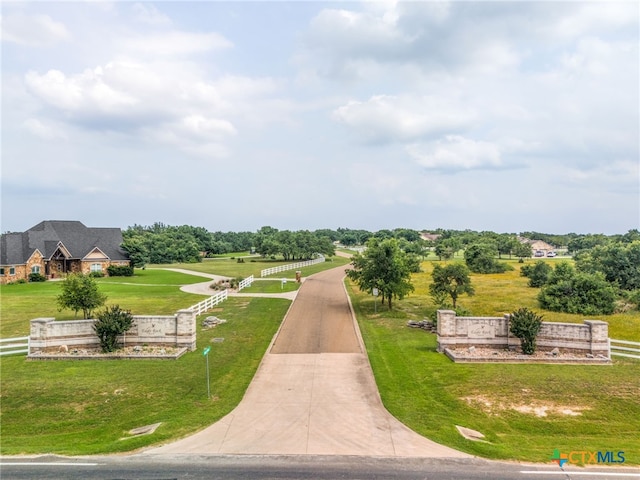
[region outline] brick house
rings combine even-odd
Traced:
[[[0,285],[28,278],[30,273],[39,273],[49,278],[54,278],[70,273],[105,272],[110,265],[130,265],[128,254],[121,247],[123,239],[120,228],[90,228],[78,221],[44,221],[24,232],[3,234],[0,238]]]

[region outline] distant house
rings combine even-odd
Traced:
[[[439,234],[433,234],[426,232],[422,232],[420,235],[423,240],[434,242],[439,238],[442,236]]]
[[[120,247],[123,240],[120,228],[90,228],[78,221],[44,221],[24,232],[3,234],[0,238],[0,285],[27,278],[32,273],[39,273],[49,278],[54,278],[70,273],[105,272],[110,265],[130,265],[128,254]]]
[[[542,252],[545,256],[550,252],[555,251],[555,247],[546,242],[539,240],[533,240],[522,237],[518,237],[518,240],[522,243],[530,244],[535,257],[535,252]]]

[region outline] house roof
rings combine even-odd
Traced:
[[[35,251],[39,250],[46,259],[50,259],[62,243],[73,259],[82,259],[97,247],[112,260],[128,260],[127,254],[121,249],[122,233],[119,228],[90,228],[78,221],[43,221],[25,232],[2,234],[0,242],[0,265],[24,264]]]

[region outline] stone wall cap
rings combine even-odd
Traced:
[[[584,320],[583,323],[591,325],[608,325],[608,322],[600,320]]]
[[[39,317],[41,318],[36,318],[31,320],[31,322],[42,323],[48,323],[56,320],[55,319],[54,317]]]

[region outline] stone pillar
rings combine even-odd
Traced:
[[[47,345],[47,324],[56,320],[53,318],[37,318],[30,321],[29,356],[33,352],[43,350]]]
[[[181,347],[187,347],[190,351],[194,351],[196,348],[196,313],[190,310],[185,309],[177,311],[176,315],[176,346]]]
[[[443,352],[446,347],[451,343],[455,343],[454,339],[449,337],[455,337],[456,333],[456,315],[455,311],[449,310],[437,310],[437,338],[438,346],[437,348],[438,352]]]
[[[610,359],[610,350],[608,338],[608,323],[603,321],[595,320],[584,320],[584,324],[589,325],[591,337],[590,343],[591,353],[595,355],[603,355]]]

